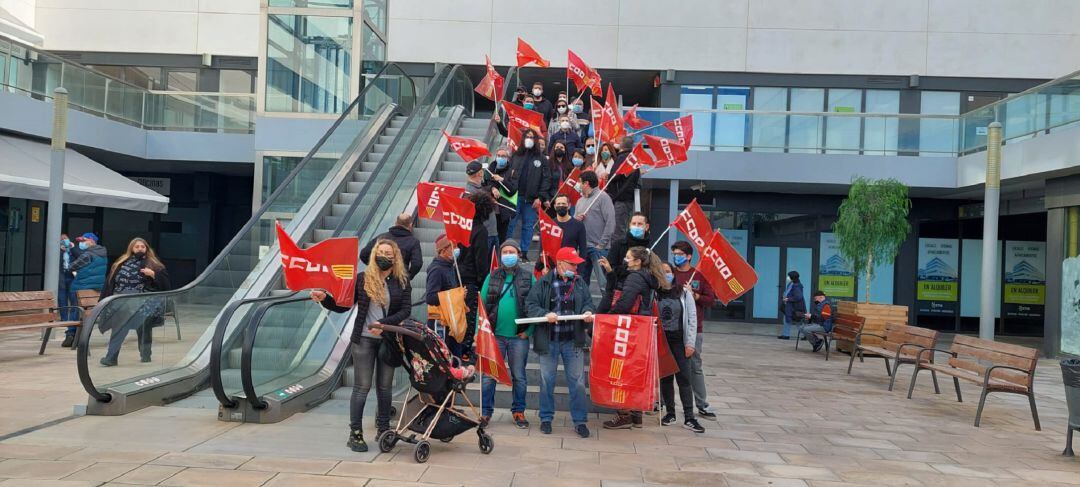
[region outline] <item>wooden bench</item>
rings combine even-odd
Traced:
[[[1033,380],[1039,354],[1038,350],[1032,348],[986,340],[964,335],[957,335],[948,351],[935,348],[927,348],[920,351],[916,359],[915,367],[908,393],[909,400],[914,389],[918,371],[925,369],[942,373],[953,377],[958,402],[962,402],[959,379],[982,385],[982,392],[974,424],[979,426],[987,395],[992,392],[1003,392],[1027,395],[1036,431],[1041,429],[1033,391]],[[934,351],[951,355],[946,365],[935,363],[924,356],[933,355]]]
[[[939,336],[938,331],[908,325],[901,323],[887,323],[883,336],[866,330],[857,334],[855,342],[855,349],[849,361],[848,374],[850,374],[856,353],[862,358],[867,353],[885,360],[887,371],[891,377],[888,390],[892,391],[895,383],[897,370],[902,363],[914,364],[917,356],[921,350],[935,347]],[[863,337],[872,336],[880,339],[881,345],[872,345],[863,343]],[[931,370],[933,380],[936,393],[940,393],[936,373]],[[889,360],[894,361],[890,372]]]
[[[53,293],[49,291],[31,291],[27,292],[0,292],[0,331],[7,331],[41,329],[45,330],[39,352],[42,356],[51,336],[51,329],[58,327],[80,326],[81,321],[61,321],[59,312],[63,309],[75,309],[81,319],[82,309],[77,306],[57,307],[56,299]]]
[[[833,327],[832,331],[826,334],[817,334],[826,340],[825,347],[826,351],[828,352],[830,339],[835,344],[838,351],[840,351],[839,342],[854,342],[864,326],[865,319],[858,315],[843,313],[838,313],[833,315]],[[828,353],[826,353],[826,360],[828,360]]]

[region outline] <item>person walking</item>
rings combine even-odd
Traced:
[[[362,421],[365,404],[374,379],[377,401],[376,426],[378,434],[389,429],[394,371],[395,367],[379,359],[379,349],[385,339],[392,339],[393,334],[382,330],[381,325],[397,325],[409,317],[411,288],[400,249],[393,240],[384,239],[377,241],[364,271],[358,274],[355,281],[354,296],[355,317],[351,337],[351,352],[354,371],[354,384],[350,404],[350,430],[347,445],[354,452],[366,452],[368,447],[364,439]],[[330,311],[337,313],[349,312],[351,308],[338,306],[334,296],[324,291],[317,290],[310,293],[311,299]]]
[[[797,271],[793,270],[788,272],[788,281],[782,298],[783,318],[783,328],[781,334],[776,338],[786,340],[790,339],[790,333],[792,324],[794,320],[802,317],[806,312],[806,305],[804,295],[804,289]]]
[[[71,293],[76,294],[81,290],[92,290],[99,292],[104,288],[108,264],[107,249],[103,246],[98,244],[99,240],[98,236],[91,232],[81,235],[78,245],[80,253],[69,268],[74,275],[70,288]],[[65,338],[62,344],[63,347],[74,347],[78,326],[69,326],[65,332]]]
[[[661,425],[672,425],[678,420],[675,413],[674,382],[678,383],[679,395],[683,411],[684,427],[696,433],[702,433],[706,431],[694,417],[694,396],[691,377],[692,369],[688,360],[695,352],[697,329],[696,307],[692,290],[687,286],[675,286],[674,266],[664,261],[661,265],[665,279],[657,293],[659,321],[669,350],[679,369],[675,374],[660,379],[661,396],[667,413],[661,419]]]
[[[406,265],[410,280],[416,277],[423,268],[423,256],[419,240],[414,235],[413,230],[414,220],[411,214],[403,213],[396,218],[395,223],[388,231],[373,238],[359,251],[360,262],[368,262],[375,243],[379,240],[393,240],[398,246]]]
[[[580,178],[582,196],[576,204],[575,218],[581,221],[585,227],[586,239],[586,261],[582,272],[582,276],[586,284],[590,284],[592,275],[596,273],[599,291],[603,293],[607,287],[606,274],[600,267],[599,260],[607,258],[615,228],[615,217],[614,208],[609,195],[599,189],[597,173],[591,171],[584,171]]]
[[[520,246],[514,239],[507,239],[500,247],[500,266],[490,273],[484,282],[479,294],[483,299],[484,307],[492,323],[496,342],[508,366],[511,375],[513,400],[511,410],[515,426],[522,429],[528,428],[529,424],[524,415],[526,404],[527,383],[526,366],[528,355],[529,339],[533,332],[533,325],[518,325],[515,320],[528,316],[526,300],[534,281],[531,272],[520,264]],[[494,411],[496,381],[492,376],[484,375],[482,385],[483,406],[481,413],[481,422],[487,424]]]
[[[546,317],[546,324],[538,325],[532,336],[534,351],[539,355],[541,378],[539,417],[541,422],[541,434],[551,434],[554,415],[554,391],[558,364],[561,359],[570,396],[570,414],[575,427],[575,433],[582,438],[588,438],[591,434],[587,426],[588,404],[584,382],[584,349],[593,319],[594,307],[587,286],[577,272],[577,267],[584,261],[573,248],[564,247],[557,251],[555,268],[542,277],[533,285],[527,298],[528,317]],[[563,315],[584,315],[582,320],[558,320]]]
[[[696,328],[696,340],[694,344],[694,352],[689,361],[695,402],[697,409],[697,416],[709,420],[717,420],[717,415],[711,411],[707,398],[707,392],[702,365],[703,341],[703,319],[705,309],[710,308],[715,304],[715,294],[710,284],[700,276],[691,264],[694,253],[694,248],[688,241],[678,241],[670,247],[674,266],[675,286],[682,287],[689,286],[694,298],[697,323]]]
[[[129,243],[125,252],[112,265],[100,296],[101,300],[115,294],[134,294],[170,290],[170,283],[165,267],[147,242],[141,238],[134,238]],[[102,366],[108,367],[117,365],[119,353],[124,340],[132,329],[136,332],[141,363],[151,362],[152,349],[152,328],[163,325],[164,321],[165,298],[152,297],[141,300],[133,300],[131,315],[102,317],[99,327],[111,327],[111,332],[106,353],[99,361]]]

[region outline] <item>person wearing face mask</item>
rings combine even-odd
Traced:
[[[548,156],[552,171],[552,182],[553,186],[550,190],[550,194],[554,195],[558,190],[562,183],[573,169],[572,156],[570,151],[566,143],[562,141],[553,141],[551,145],[551,150]]]
[[[563,142],[566,146],[567,150],[571,152],[578,149],[582,146],[581,140],[577,132],[573,128],[574,126],[570,116],[566,115],[559,115],[552,123],[552,127],[549,131],[550,136],[549,145],[553,146],[557,142]]]
[[[541,378],[539,415],[542,434],[551,434],[554,415],[554,392],[558,364],[561,358],[570,396],[570,414],[577,434],[582,438],[588,438],[591,434],[587,426],[588,404],[584,381],[584,352],[595,309],[587,286],[575,270],[584,261],[573,248],[565,247],[556,252],[554,269],[535,282],[527,298],[528,317],[546,317],[546,323],[537,325],[532,337],[534,351],[539,355]],[[585,315],[583,320],[557,320],[560,315]]]
[[[425,290],[425,299],[428,317],[427,326],[436,332],[446,343],[449,350],[456,356],[460,356],[460,352],[457,348],[457,342],[447,335],[446,330],[442,323],[442,315],[438,293],[461,286],[454,265],[455,259],[460,255],[460,251],[444,234],[440,234],[435,241],[435,256],[427,267]]]
[[[679,369],[676,374],[661,378],[660,383],[661,395],[667,413],[662,417],[661,424],[665,426],[674,424],[677,420],[675,412],[674,383],[678,383],[680,400],[683,410],[685,428],[698,433],[706,431],[694,417],[694,403],[689,359],[695,352],[697,320],[693,294],[689,288],[675,285],[674,266],[665,262],[660,265],[665,277],[657,293],[659,323],[663,331],[668,347]]]
[[[511,410],[514,423],[518,428],[525,429],[530,426],[524,415],[527,389],[526,366],[528,356],[529,338],[535,328],[531,325],[518,325],[515,320],[527,316],[526,300],[534,281],[530,271],[520,264],[520,247],[514,239],[508,239],[500,246],[500,265],[489,274],[480,291],[484,301],[484,307],[491,322],[496,341],[511,374],[513,399]],[[496,381],[491,375],[485,375],[482,384],[483,407],[481,413],[481,422],[486,425],[494,411]]]
[[[614,208],[609,196],[598,188],[599,181],[595,171],[585,171],[580,176],[582,197],[578,200],[576,207],[575,218],[581,221],[585,228],[587,249],[583,277],[586,283],[590,285],[593,272],[597,277],[598,288],[601,293],[606,289],[607,282],[605,273],[599,269],[599,259],[607,257],[615,227],[615,219]]]
[[[574,126],[581,140],[588,138],[590,130],[590,116],[586,113],[582,99],[579,98],[572,101],[569,108],[569,112],[575,116],[576,122]]]
[[[57,299],[60,314],[62,321],[73,321],[78,319],[78,313],[74,308],[78,302],[77,298],[71,290],[71,284],[75,277],[70,269],[70,265],[78,256],[75,243],[71,241],[66,233],[61,235],[60,248],[60,276],[58,280]]]
[[[578,116],[570,108],[565,100],[561,100],[556,103],[555,110],[552,121],[548,124],[548,134],[554,134],[560,130],[560,118],[566,117],[570,123],[572,131],[576,134],[579,132]]]
[[[494,182],[486,178],[483,164],[475,160],[468,163],[466,169],[466,177],[465,192],[468,194],[486,194],[491,196],[493,204],[496,197],[499,198],[499,194],[490,183]],[[493,208],[488,217],[482,220],[483,225],[487,232],[488,238],[486,245],[489,249],[493,248],[498,244],[497,237],[498,233],[497,222],[497,212]],[[481,220],[474,220],[480,222]]]
[[[107,249],[103,246],[98,244],[99,240],[98,236],[91,231],[82,235],[78,245],[80,252],[79,256],[71,263],[69,268],[74,275],[70,289],[73,294],[81,290],[93,290],[99,292],[104,288],[108,264]],[[78,328],[73,326],[66,329],[63,347],[73,347]]]
[[[563,234],[561,243],[562,247],[567,247],[574,248],[580,256],[585,256],[587,248],[586,230],[584,224],[580,221],[572,217],[570,211],[571,207],[569,195],[559,194],[554,199],[552,204],[554,209],[556,224],[562,229]],[[584,270],[586,263],[579,267],[578,271],[580,274]]]
[[[629,226],[624,236],[614,241],[607,256],[599,259],[597,262],[605,274],[606,280],[605,293],[612,293],[617,283],[625,279],[627,268],[625,264],[625,258],[629,249],[636,246],[641,246],[647,248],[652,247],[648,232],[649,228],[649,222],[647,216],[641,212],[636,212],[630,217]]]
[[[677,241],[670,248],[674,266],[675,285],[681,287],[689,287],[695,301],[695,314],[697,319],[696,330],[696,340],[694,344],[694,353],[688,360],[691,371],[690,375],[698,417],[710,420],[717,420],[717,415],[711,411],[707,398],[707,391],[702,367],[703,325],[704,310],[710,308],[715,304],[715,294],[710,284],[697,273],[691,263],[694,253],[694,247],[687,241]]]
[[[605,182],[616,168],[615,154],[617,154],[615,147],[610,143],[605,143],[599,146],[599,152],[594,158],[593,170],[596,172],[602,183]]]
[[[522,249],[522,257],[526,262],[539,213],[545,202],[549,202],[553,195],[551,191],[553,174],[546,157],[539,147],[542,137],[533,129],[526,129],[523,133],[518,149],[508,163],[517,171],[516,182],[518,193],[518,211],[508,226],[508,235],[519,238]],[[514,235],[516,224],[521,224],[520,235]]]
[[[617,220],[617,235],[625,230],[629,215],[633,210],[635,190],[640,188],[640,181],[642,174],[640,169],[635,169],[629,175],[621,174],[611,177],[606,190],[612,198],[615,207]],[[614,175],[633,147],[633,138],[625,137],[621,143],[620,147],[617,151],[612,145],[612,155],[615,159],[614,164],[610,167],[609,174]],[[626,148],[628,144],[630,148]]]
[[[499,242],[505,241],[507,237],[509,224],[517,212],[513,202],[509,198],[517,193],[517,169],[510,164],[510,151],[505,147],[499,147],[496,151],[494,159],[489,163],[488,168],[493,187],[498,193],[497,203],[499,203],[496,213],[496,228]]]
[[[135,294],[168,290],[170,286],[167,272],[164,266],[145,240],[141,238],[133,238],[125,251],[112,265],[100,296],[102,300],[114,294]],[[118,312],[99,322],[102,332],[111,328],[111,332],[106,353],[100,360],[101,365],[107,367],[117,365],[120,351],[123,341],[131,330],[135,330],[137,336],[140,359],[142,363],[151,362],[152,328],[163,325],[164,301],[160,298],[148,298],[138,303],[130,313]]]
[[[476,324],[478,291],[487,277],[490,269],[492,247],[487,246],[489,238],[485,225],[473,224],[470,236],[470,245],[466,247],[460,247],[457,263],[462,285],[466,287],[465,302],[468,309],[466,316],[467,330],[459,347],[459,356],[466,362],[470,362],[473,336]],[[467,199],[472,202],[475,209],[474,222],[484,222],[494,211],[495,207],[493,198],[490,193],[481,192],[466,194]]]
[[[776,338],[785,340],[790,339],[790,331],[792,324],[795,319],[800,318],[806,313],[806,305],[804,297],[804,289],[797,271],[792,270],[788,274],[788,279],[781,302],[784,314],[783,328],[781,334]]]
[[[383,332],[382,325],[396,326],[409,317],[411,309],[410,304],[411,288],[400,251],[392,240],[378,240],[365,269],[356,276],[354,292],[354,320],[351,338],[351,353],[354,371],[354,384],[350,402],[350,429],[347,445],[354,452],[366,452],[368,448],[363,436],[363,414],[369,392],[374,381],[377,401],[376,426],[378,435],[390,428],[392,392],[395,366],[380,359],[380,347],[386,348],[383,354],[393,354],[397,347],[390,346],[395,338],[391,332]],[[334,295],[317,289],[310,292],[311,299],[330,311],[337,313],[345,313],[353,309],[337,305]]]
[[[423,257],[420,242],[413,234],[413,218],[411,214],[402,213],[396,218],[395,223],[385,233],[378,235],[367,243],[360,251],[359,257],[362,262],[368,261],[375,244],[379,240],[392,240],[397,244],[407,267],[410,281],[423,269]]]
[[[812,298],[812,306],[810,312],[805,315],[806,325],[799,328],[800,336],[810,341],[813,347],[813,352],[818,352],[826,342],[818,334],[831,332],[833,327],[832,318],[832,309],[831,305],[823,291],[819,290],[813,293]]]
[[[544,96],[543,82],[537,81],[533,83],[531,93],[534,105],[534,107],[530,109],[539,113],[544,116],[544,121],[545,125],[551,124],[550,123],[554,113],[554,107],[550,100],[546,99]]]

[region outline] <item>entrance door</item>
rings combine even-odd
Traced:
[[[752,318],[775,319],[779,316],[778,308],[780,293],[780,247],[754,246],[754,268],[759,280],[753,290],[753,303]]]

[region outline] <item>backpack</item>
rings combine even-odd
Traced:
[[[680,297],[677,293],[675,296],[661,296],[658,300],[658,316],[662,329],[666,332],[675,332],[681,330],[683,323],[682,315],[684,311]]]

